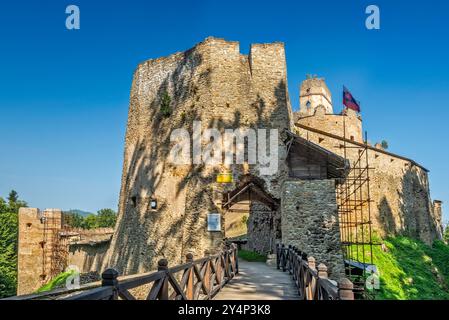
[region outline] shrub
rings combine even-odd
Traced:
[[[171,98],[166,90],[162,93],[161,100],[160,109],[163,116],[166,117],[166,118],[170,116],[172,112],[170,104],[171,104]]]

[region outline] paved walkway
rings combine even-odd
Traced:
[[[299,297],[295,285],[292,280],[291,275],[287,272],[283,272],[267,265],[262,262],[247,262],[239,259],[239,274],[233,279],[215,296],[214,300],[297,300]]]

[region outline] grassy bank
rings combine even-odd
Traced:
[[[399,299],[403,300],[416,299],[449,299],[449,246],[440,241],[435,241],[431,248],[422,242],[417,240],[405,237],[397,237],[384,240],[386,248],[385,252],[380,246],[373,247],[373,254],[374,262],[378,267],[380,274],[380,289],[377,299]]]
[[[267,257],[264,255],[262,255],[252,251],[243,250],[239,250],[238,253],[238,257],[246,261],[253,262],[266,262]]]

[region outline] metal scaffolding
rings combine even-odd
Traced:
[[[43,285],[60,273],[64,271],[67,265],[68,253],[68,248],[67,237],[63,236],[65,226],[62,226],[62,221],[63,217],[56,217],[51,214],[48,214],[44,211],[41,217],[43,225],[43,239],[41,243],[42,251],[42,266],[41,281]]]
[[[346,124],[343,120],[343,145],[339,146],[343,149],[343,157],[350,162],[349,168],[342,168],[345,172],[345,178],[341,179],[337,189],[337,198],[339,218],[341,241],[345,263],[346,273],[349,278],[354,284],[356,292],[359,298],[372,298],[373,290],[366,290],[367,279],[375,269],[373,262],[373,244],[372,237],[371,204],[373,202],[370,196],[370,172],[372,169],[369,164],[367,133],[365,133],[365,140],[363,144],[352,144],[346,137]]]

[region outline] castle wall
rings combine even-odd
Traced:
[[[67,258],[67,266],[76,266],[81,274],[87,273],[93,271],[99,273],[103,272],[102,267],[103,261],[110,244],[110,241],[114,231],[114,228],[103,228],[89,229],[73,228],[65,232],[68,239],[67,244],[67,249],[68,253]]]
[[[281,201],[282,213],[282,242],[297,247],[302,251],[315,258],[318,263],[324,263],[328,268],[330,278],[337,279],[344,277],[344,264],[340,242],[340,233],[334,180],[292,180],[283,182],[283,193]]]
[[[69,246],[68,263],[69,266],[78,266],[80,273],[86,273],[94,271],[100,273],[104,271],[101,268],[109,246],[109,242],[102,242],[98,243],[90,243],[72,244]]]
[[[441,239],[440,227],[438,225],[438,218],[432,207],[427,171],[410,160],[385,152],[380,149],[370,148],[368,152],[369,166],[375,169],[370,171],[370,195],[373,202],[370,209],[374,230],[382,237],[397,234],[406,234],[420,239],[427,243],[431,243],[435,239]],[[297,133],[303,137],[308,137],[310,141],[314,142],[331,151],[342,156],[344,155],[343,140],[323,134],[297,127]],[[349,141],[347,145],[353,147],[346,150],[347,158],[353,163],[358,159],[358,149]],[[314,122],[315,128],[323,131],[324,121],[330,118],[327,116]],[[338,133],[339,125],[335,130],[334,134]],[[323,120],[323,126],[320,125]]]
[[[213,252],[221,243],[223,232],[207,232],[207,213],[224,213],[214,195],[236,188],[240,174],[258,172],[258,165],[251,165],[246,169],[240,165],[226,166],[204,166],[199,164],[175,166],[167,160],[171,146],[169,137],[173,129],[185,128],[191,133],[193,120],[202,120],[202,129],[214,127],[222,131],[226,128],[290,128],[292,119],[287,90],[284,45],[280,43],[257,45],[252,45],[248,57],[239,53],[239,43],[209,38],[188,51],[141,63],[135,73],[131,91],[119,208],[119,214],[116,229],[104,266],[114,266],[122,273],[144,272],[155,268],[158,259],[165,257],[172,266],[181,262],[187,252],[191,252],[197,257],[204,256],[206,251]],[[279,172],[274,176],[263,177],[266,190],[276,198],[280,198],[279,184],[270,182],[288,173],[284,163],[286,151],[280,140]],[[160,112],[161,96],[166,90],[171,98],[171,115],[165,119]],[[224,170],[231,170],[236,178],[233,184],[224,185],[216,183],[216,175]],[[148,204],[151,199],[157,199],[158,208],[152,211]]]
[[[359,115],[354,111],[350,109],[346,110],[343,115],[335,114],[326,114],[322,108],[318,108],[313,116],[309,116],[298,119],[297,123],[308,127],[315,128],[328,133],[339,136],[343,136],[344,128],[346,128],[346,137],[347,139],[362,143],[364,141],[362,127],[362,121]]]
[[[23,295],[33,293],[49,280],[51,275],[51,258],[52,260],[51,249],[55,242],[53,234],[53,230],[49,229],[45,232],[45,225],[44,220],[45,218],[52,228],[61,228],[61,219],[62,215],[61,210],[49,209],[41,212],[36,208],[19,208],[18,231],[19,231],[18,240],[18,278],[17,295]]]

